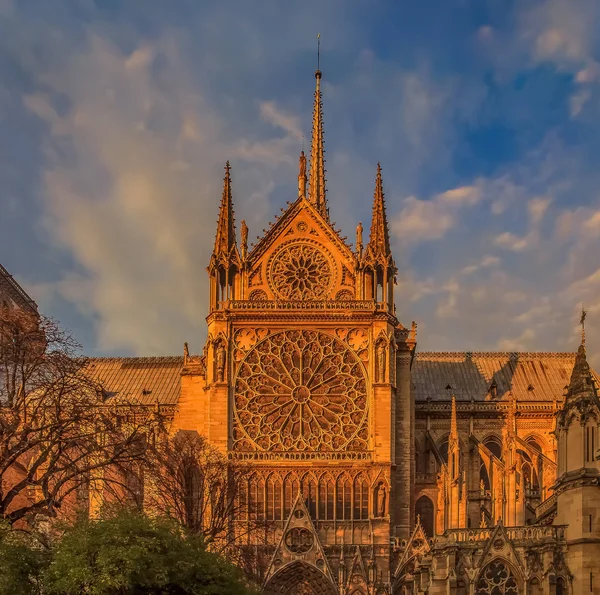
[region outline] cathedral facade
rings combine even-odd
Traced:
[[[226,167],[214,248],[208,267],[210,293],[206,343],[202,354],[194,355],[185,347],[183,357],[94,359],[97,374],[111,394],[137,398],[140,403],[158,408],[169,422],[171,432],[192,431],[204,436],[230,460],[242,462],[249,471],[241,493],[247,516],[234,522],[265,521],[262,539],[239,543],[257,549],[257,576],[267,595],[379,595],[383,594],[556,595],[588,593],[600,595],[600,491],[598,375],[587,365],[584,337],[577,353],[426,353],[417,351],[417,328],[393,302],[397,272],[391,250],[380,166],[375,173],[372,219],[367,239],[360,223],[351,247],[330,222],[324,166],[321,72],[317,71],[309,164],[301,153],[296,198],[254,246],[248,246],[248,227],[241,221],[239,243],[235,229],[231,169]]]

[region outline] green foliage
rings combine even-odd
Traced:
[[[152,519],[137,513],[122,511],[115,516],[94,522],[80,521],[66,531],[54,550],[51,562],[45,574],[45,591],[50,595],[148,595],[153,594],[178,595],[249,595],[257,591],[247,585],[240,571],[220,557],[207,551],[199,538],[184,534],[179,526],[167,519]]]
[[[40,581],[42,571],[47,562],[47,552],[36,543],[30,535],[13,529],[7,524],[1,524],[0,529],[0,595],[13,595],[17,593],[24,595],[38,595],[42,592]]]

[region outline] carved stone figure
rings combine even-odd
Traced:
[[[299,159],[299,175],[302,177],[306,177],[306,157],[304,151],[301,151],[301,153]]]
[[[188,344],[187,342],[184,342],[184,364],[185,366],[188,362],[190,356]]]
[[[386,355],[387,349],[384,340],[380,339],[376,345],[376,382],[380,383],[385,382],[386,378],[385,376],[386,372]]]
[[[363,243],[363,229],[362,222],[359,222],[359,223],[356,228],[356,250],[360,257],[361,253],[362,255]]]
[[[377,487],[377,496],[376,501],[377,505],[376,516],[379,517],[384,517],[386,513],[386,491],[383,482],[380,482]]]
[[[226,359],[226,353],[225,346],[221,340],[216,347],[216,358],[217,382],[223,382],[224,380]]]

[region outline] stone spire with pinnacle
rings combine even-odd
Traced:
[[[324,155],[324,141],[322,107],[322,99],[320,85],[322,74],[318,68],[315,73],[316,85],[313,114],[311,146],[310,161],[309,186],[308,200],[312,203],[324,218],[328,220],[328,212],[326,198],[325,162]]]
[[[382,182],[381,167],[378,162],[372,214],[372,218],[369,242],[367,246],[367,253],[372,259],[386,262],[391,259],[391,251],[388,226]]]
[[[218,219],[213,255],[219,257],[223,256],[228,257],[237,249],[236,239],[233,204],[232,198],[230,165],[228,160],[225,166],[225,172],[223,190]]]

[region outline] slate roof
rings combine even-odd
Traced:
[[[473,353],[457,352],[417,352],[412,369],[412,380],[416,400],[448,401],[452,393],[458,401],[490,399],[489,390],[493,380],[497,386],[497,400],[508,399],[510,391],[518,401],[549,401],[562,399],[574,365],[575,353],[516,353],[494,352]],[[143,405],[152,405],[158,402],[164,405],[176,405],[180,394],[180,375],[183,365],[183,356],[108,358],[91,358],[89,370],[92,376],[103,383],[108,398],[119,396]],[[593,371],[596,382],[600,387],[600,375]]]
[[[104,358],[91,358],[88,371],[93,378],[101,382],[108,398],[121,397],[133,402],[143,405],[152,405],[158,402],[164,405],[173,405],[177,403],[180,393],[180,375],[183,365],[183,356],[168,356],[162,357]]]
[[[497,386],[497,395],[494,400],[508,399],[510,392],[519,401],[562,400],[572,372],[576,353],[526,353],[489,352],[477,353],[453,352],[418,352],[412,367],[412,380],[416,400],[448,401],[453,393],[457,400],[480,400],[490,399],[490,387],[494,380]],[[600,376],[593,371],[598,386],[600,386]]]

